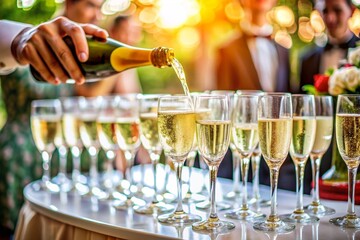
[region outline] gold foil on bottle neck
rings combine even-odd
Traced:
[[[151,61],[153,65],[153,66],[161,68],[165,67],[169,67],[172,66],[172,61],[174,58],[174,53],[173,49],[164,47],[157,47],[159,48],[154,48],[151,53]]]

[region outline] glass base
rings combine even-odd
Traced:
[[[50,181],[42,181],[40,180],[33,184],[32,187],[35,191],[45,191],[49,192],[56,193],[60,192],[60,188],[59,186],[55,184]]]
[[[195,223],[192,225],[192,229],[197,232],[204,234],[214,233],[219,234],[226,233],[235,228],[235,226],[232,222],[224,221],[220,221],[218,218],[214,219],[209,218],[208,220],[203,221]]]
[[[135,197],[130,197],[132,198],[128,198],[125,200],[115,200],[112,205],[115,209],[120,210],[127,210],[129,208],[136,206],[143,206],[147,203],[143,200]]]
[[[208,200],[198,203],[195,205],[197,209],[205,211],[209,210],[211,205],[209,200]],[[222,202],[216,202],[216,207],[218,211],[227,210],[233,207],[232,206],[230,203]]]
[[[258,213],[255,212],[249,209],[239,209],[235,210],[227,213],[226,212],[224,216],[228,218],[242,220],[259,220],[266,217],[264,214]]]
[[[280,216],[281,220],[285,222],[296,223],[303,223],[301,224],[308,223],[314,223],[319,221],[319,218],[315,216],[311,216],[303,211],[296,211],[296,209],[293,213]]]
[[[177,203],[177,197],[173,194],[167,191],[165,192],[160,194],[159,196],[163,197],[162,198],[161,200],[158,196],[157,199],[159,201],[163,201],[167,203]]]
[[[192,214],[188,214],[182,211],[183,212],[175,212],[170,214],[166,214],[158,216],[158,221],[161,223],[172,225],[191,224],[195,223],[196,222],[201,221],[201,217],[197,215]]]
[[[64,175],[60,174],[59,174],[53,178],[52,181],[55,184],[59,186],[61,192],[69,192],[73,187],[72,181]]]
[[[304,209],[306,213],[311,214],[317,216],[323,216],[335,214],[336,210],[325,206],[320,203],[312,203],[310,204],[304,208]]]
[[[260,207],[267,207],[271,206],[271,201],[269,200],[267,200],[259,198],[260,199],[254,198],[252,198],[248,200],[248,204],[259,204]]]
[[[329,220],[329,222],[338,226],[345,228],[356,228],[356,229],[360,228],[360,218],[355,215],[349,215],[348,213],[348,215],[341,217],[333,218]]]
[[[172,205],[166,204],[162,202],[158,202],[156,203],[150,203],[144,206],[135,206],[134,209],[135,212],[141,214],[146,214],[150,215],[155,214],[160,214],[169,212],[174,210],[174,208]]]
[[[253,228],[256,230],[268,232],[283,233],[287,233],[292,231],[295,229],[295,225],[290,223],[286,223],[280,220],[272,221],[267,220],[264,222],[258,222],[254,223]]]
[[[204,196],[199,194],[193,193],[186,193],[185,197],[183,199],[183,203],[196,203],[205,201],[208,198]]]
[[[239,191],[232,191],[228,193],[223,196],[224,199],[234,201],[238,199],[241,199],[242,197],[242,193]]]

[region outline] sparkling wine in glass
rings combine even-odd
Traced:
[[[193,141],[195,133],[195,115],[191,98],[184,96],[164,96],[159,99],[158,112],[158,127],[160,142],[166,156],[170,157],[174,165],[177,178],[178,203],[174,212],[170,214],[166,214],[158,216],[158,221],[162,223],[173,225],[190,224],[201,220],[201,216],[186,213],[183,209],[182,200],[182,170],[184,162],[186,159],[193,146]]]
[[[335,210],[324,205],[320,202],[319,191],[319,179],[321,159],[329,147],[330,146],[333,132],[333,103],[332,96],[315,96],[316,123],[316,128],[315,139],[314,144],[310,153],[310,157],[312,168],[312,176],[314,184],[312,195],[313,200],[309,205],[305,207],[305,211],[310,214],[321,216],[330,215],[335,213]]]
[[[277,210],[277,189],[279,169],[285,160],[288,154],[291,142],[292,124],[292,109],[291,94],[284,93],[265,94],[259,98],[258,113],[258,123],[259,143],[262,154],[270,170],[270,180],[271,188],[270,192],[271,206],[270,214],[265,221],[259,221],[254,223],[253,228],[256,230],[281,233],[293,231],[296,228],[294,224],[284,222],[278,217]]]
[[[51,161],[52,155],[55,149],[55,142],[62,141],[61,122],[60,124],[62,112],[61,103],[58,99],[53,99],[51,100],[38,100],[32,101],[31,106],[31,129],[34,141],[37,148],[41,154],[42,160],[43,173],[39,189],[47,191],[55,192],[59,192],[60,190],[59,186],[51,182],[50,177],[50,173]]]
[[[355,183],[357,170],[360,163],[360,95],[356,94],[343,95],[339,95],[337,100],[336,117],[336,123],[335,127],[337,144],[340,154],[347,166],[348,170],[348,205],[347,214],[342,217],[338,217],[330,219],[330,222],[338,226],[345,228],[360,228],[360,217],[356,216],[354,199],[355,193]]]
[[[247,193],[247,186],[250,158],[259,141],[258,132],[258,114],[257,112],[259,95],[247,95],[243,94],[239,95],[238,94],[234,96],[235,102],[232,114],[232,136],[234,144],[240,156],[240,165],[242,180],[242,200],[241,207],[225,214],[226,217],[234,219],[249,220],[265,217],[265,215],[257,213],[249,209]]]
[[[157,183],[157,167],[160,157],[162,151],[162,147],[160,142],[158,128],[158,103],[159,97],[164,95],[142,95],[140,98],[140,127],[141,133],[140,137],[142,144],[149,154],[150,158],[152,162],[153,170],[154,194],[151,202],[144,206],[135,206],[135,212],[145,214],[160,214],[174,210],[174,208],[170,205],[165,203],[159,199],[164,199],[158,192]]]
[[[320,220],[315,216],[311,216],[304,211],[303,204],[303,183],[305,166],[312,148],[314,144],[316,128],[316,116],[314,96],[313,95],[295,94],[292,97],[293,121],[292,136],[290,150],[290,155],[294,163],[296,172],[296,192],[297,198],[295,210],[290,214],[282,215],[283,221],[303,223],[313,223]]]
[[[211,95],[207,96],[199,96],[196,100],[195,109],[210,109],[206,115],[200,113],[196,115],[196,131],[198,147],[201,154],[209,168],[210,174],[210,187],[211,205],[208,219],[200,222],[195,223],[191,226],[193,230],[208,234],[209,233],[221,233],[226,232],[236,227],[233,223],[227,221],[223,221],[219,219],[216,208],[215,199],[216,179],[219,166],[229,147],[231,131],[231,123],[229,107],[229,100],[228,96],[222,95]]]

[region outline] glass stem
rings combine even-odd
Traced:
[[[304,170],[305,164],[303,161],[302,163],[296,164],[295,163],[296,173],[296,188],[297,200],[295,212],[303,212],[303,188]]]
[[[259,171],[260,155],[256,155],[258,156],[252,156],[251,159],[252,166],[253,182],[253,197],[257,200],[258,200],[262,197],[260,196],[259,183]]]
[[[90,188],[97,187],[98,185],[98,171],[97,167],[98,153],[98,149],[92,146],[91,148],[90,146],[88,152],[89,150],[90,160],[90,173],[89,171],[90,179]]]
[[[312,205],[319,205],[320,201],[319,194],[319,179],[321,158],[320,156],[316,156],[310,155],[312,170],[312,178],[314,182],[313,194],[312,195],[313,200],[312,201]]]
[[[233,155],[233,192],[238,193],[240,193],[240,183],[239,185],[240,179],[240,157],[238,152],[236,151],[238,150],[234,150],[232,151]]]
[[[60,146],[59,149],[59,175],[63,180],[66,176],[66,172],[67,156],[67,148],[64,146]]]
[[[189,197],[191,197],[192,192],[191,191],[191,182],[192,170],[194,163],[196,155],[196,151],[193,151],[189,153],[187,160],[187,164],[189,172],[188,183],[188,190],[186,195]]]
[[[250,159],[248,157],[244,158],[242,157],[240,160],[240,165],[242,181],[242,186],[243,190],[242,195],[242,205],[241,209],[244,210],[248,210],[247,197],[247,185],[248,175],[249,163]]]
[[[42,164],[43,168],[43,174],[42,179],[43,183],[50,181],[50,166],[51,154],[46,151],[44,151],[41,153],[43,162]]]
[[[152,201],[153,204],[157,204],[158,203],[157,196],[158,192],[157,187],[157,165],[159,161],[161,155],[153,152],[149,152],[150,157],[152,162],[153,169],[153,173],[154,191],[154,195]]]
[[[181,213],[180,214],[184,212],[183,210],[182,201],[182,174],[183,162],[181,161],[174,161],[174,165],[177,177],[177,181],[178,193],[177,206],[175,211],[175,215],[177,213]]]
[[[75,184],[79,182],[80,172],[80,160],[81,162],[80,155],[80,150],[77,146],[73,146],[72,148],[71,146],[71,151],[73,159],[73,166],[72,177],[73,181]]]
[[[216,166],[209,166],[210,172],[210,194],[211,198],[210,203],[211,203],[210,208],[210,214],[209,218],[212,219],[218,219],[216,208],[215,198],[216,194],[216,180],[218,169],[218,167]]]
[[[357,169],[357,167],[353,168],[348,168],[348,203],[347,216],[352,218],[356,217],[354,203],[355,185]]]
[[[131,151],[125,151],[124,154],[125,154],[126,164],[124,174],[125,172],[124,178],[130,183],[129,190],[129,194],[127,194],[127,198],[130,199],[133,195],[133,193],[131,191],[131,186],[135,185],[133,183],[132,171],[131,171],[133,164],[134,166],[135,152]]]
[[[105,179],[106,183],[106,187],[110,195],[113,194],[115,186],[114,187],[113,178],[113,163],[115,159],[116,155],[114,151],[113,150],[109,150],[107,151],[106,152],[107,161],[106,172],[106,178],[108,179]]]
[[[271,168],[270,171],[270,184],[271,190],[270,194],[271,204],[271,209],[270,214],[268,218],[268,221],[273,222],[279,221],[279,219],[277,215],[277,190],[278,180],[279,170],[276,168]]]

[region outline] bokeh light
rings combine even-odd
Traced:
[[[178,41],[182,47],[189,48],[196,48],[200,43],[200,37],[199,33],[196,29],[191,27],[187,27],[180,30],[177,36]]]
[[[275,19],[275,20],[280,26],[281,27],[285,28],[290,27],[294,24],[295,20],[294,14],[292,10],[289,7],[285,6],[277,6],[279,7],[275,7],[273,11],[274,11],[273,15]]]

